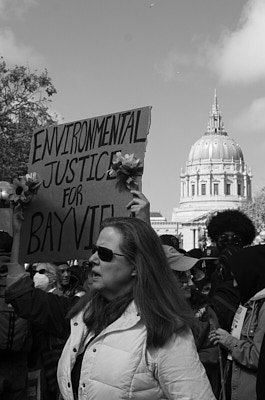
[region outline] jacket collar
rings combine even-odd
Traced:
[[[139,322],[140,322],[141,318],[134,301],[132,301],[127,308],[123,314],[116,320],[111,324],[104,329],[97,337],[97,339],[106,334],[111,332],[118,331],[126,330],[133,327]],[[73,318],[73,322],[78,322],[81,328],[83,340],[86,336],[86,341],[91,339],[93,336],[93,332],[90,332],[87,336],[87,328],[83,321],[83,311],[82,311]]]

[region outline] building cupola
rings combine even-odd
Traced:
[[[238,143],[225,131],[223,122],[217,99],[216,89],[214,95],[214,100],[210,114],[206,132],[191,147],[185,169],[181,169],[181,194],[179,207],[173,210],[172,221],[187,222],[202,215],[211,211],[230,208],[238,208],[242,202],[251,199],[252,174],[245,164],[243,153]]]

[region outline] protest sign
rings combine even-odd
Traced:
[[[129,216],[125,206],[133,197],[125,186],[118,185],[117,178],[106,173],[110,168],[116,153],[132,154],[143,163],[147,144],[147,135],[150,127],[151,107],[144,107],[136,109],[40,129],[33,134],[28,168],[29,172],[36,172],[42,183],[37,194],[25,211],[25,220],[22,227],[20,257],[20,262],[58,261],[72,259],[85,259],[89,256],[92,245],[96,241],[101,221],[108,217],[115,216]]]

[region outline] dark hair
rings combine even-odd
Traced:
[[[70,267],[69,263],[67,262],[69,261],[55,261],[57,262],[52,262],[53,265],[57,266],[64,265],[68,265]]]
[[[179,247],[179,240],[176,236],[168,234],[164,234],[159,236],[160,239],[162,244],[174,247],[176,249],[180,248]]]
[[[0,231],[0,252],[5,253],[10,253],[11,251],[13,239],[8,233],[9,232],[4,231]]]
[[[234,276],[237,282],[240,295],[241,303],[244,304],[254,295],[265,287],[265,245],[257,245],[255,246],[250,246],[243,249],[237,250],[228,248],[226,251],[227,254],[226,261]]]
[[[120,246],[122,252],[126,258],[136,270],[136,276],[134,280],[132,297],[146,326],[147,332],[147,347],[158,347],[163,345],[171,338],[174,333],[178,333],[185,330],[189,325],[192,329],[195,319],[191,309],[179,288],[178,281],[169,267],[164,250],[156,233],[149,225],[140,219],[127,217],[116,217],[107,219],[102,223],[101,230],[107,227],[112,227],[122,234],[123,240]],[[92,318],[91,309],[97,311],[92,303],[95,301],[99,302],[101,295],[92,293],[84,296],[80,300],[75,306],[70,315],[71,318],[85,307],[84,318],[84,322],[89,326]],[[91,300],[92,304],[87,308],[87,300]],[[125,305],[122,310],[120,306],[120,314],[124,311]]]
[[[168,234],[163,234],[165,235],[160,235],[159,238],[162,244],[165,245],[174,247],[179,253],[181,253],[185,254],[186,252],[185,250],[179,247],[179,240],[176,236]]]
[[[234,232],[241,237],[243,246],[251,244],[254,239],[256,235],[256,231],[254,225],[248,216],[241,211],[236,209],[227,209],[219,212],[211,218],[209,222],[207,227],[208,235],[213,242],[217,242],[219,236],[226,231],[230,231]]]

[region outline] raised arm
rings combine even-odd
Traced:
[[[19,255],[20,241],[20,237],[22,225],[24,218],[23,213],[23,209],[19,206],[15,206],[13,209],[12,223],[13,231],[13,240],[11,252],[10,263],[8,268],[7,285],[10,285],[18,279],[26,274],[24,266],[19,264]]]
[[[28,319],[37,323],[46,331],[64,339],[68,337],[70,329],[69,321],[66,318],[68,312],[72,305],[76,302],[78,298],[67,298],[63,296],[58,296],[35,288],[32,280],[28,272],[26,272],[24,266],[18,262],[19,258],[20,235],[22,224],[24,219],[21,207],[15,207],[13,211],[13,243],[11,253],[11,261],[8,265],[7,286],[5,297],[6,302],[12,304],[16,312],[20,317]]]
[[[133,215],[137,218],[141,219],[146,222],[150,225],[151,224],[150,219],[150,203],[147,198],[146,198],[142,192],[135,190],[131,190],[131,194],[133,195],[133,198],[126,206],[128,210],[130,210]]]

